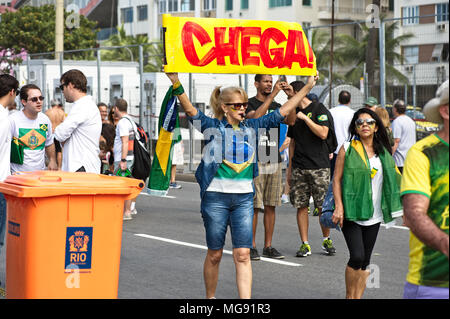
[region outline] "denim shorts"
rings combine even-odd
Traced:
[[[233,248],[252,248],[252,241],[253,235],[252,231],[253,217],[253,193],[237,194],[233,194],[214,192],[206,192],[201,203],[201,211],[206,233],[206,240],[208,248],[212,250],[221,250],[224,246],[228,225],[230,226]]]

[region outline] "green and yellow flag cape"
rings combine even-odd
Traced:
[[[163,101],[159,117],[159,135],[154,154],[148,188],[148,194],[156,196],[166,196],[168,191],[171,177],[172,153],[172,146],[181,140],[181,134],[179,134],[179,119],[177,101],[177,95],[184,93],[183,87],[179,85],[170,87]]]

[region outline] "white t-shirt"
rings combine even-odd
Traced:
[[[399,145],[396,151],[393,156],[395,162],[398,167],[403,167],[406,155],[409,150],[416,142],[416,127],[415,123],[411,118],[406,115],[401,115],[396,118],[392,123],[392,127],[393,135],[394,139],[400,139]]]
[[[344,142],[348,141],[349,135],[348,130],[352,119],[354,115],[355,111],[349,107],[345,105],[339,105],[329,110],[333,117],[334,124],[336,137],[338,145],[334,153],[337,155]]]
[[[10,174],[10,156],[11,140],[11,136],[10,123],[8,117],[8,110],[4,106],[0,104],[0,164],[0,181],[4,181]]]
[[[74,103],[68,115],[64,121],[56,127],[54,134],[55,138],[61,142],[65,142],[63,150],[63,154],[62,171],[75,172],[83,166],[88,173],[100,173],[100,168],[101,162],[99,156],[99,143],[102,127],[102,123],[100,113],[91,96],[85,96]]]
[[[119,121],[116,127],[116,134],[114,142],[114,161],[119,162],[122,157],[122,141],[120,137],[129,136],[129,140],[133,140],[134,142],[134,125],[132,124],[132,120],[125,116],[119,120]],[[126,157],[127,161],[134,161],[134,155],[132,154],[133,148],[132,150],[133,143],[129,143],[129,153]],[[130,138],[131,135],[131,139]]]
[[[372,199],[374,210],[372,218],[366,221],[356,221],[354,222],[362,226],[370,226],[378,223],[383,222],[383,215],[381,207],[382,192],[383,178],[383,170],[381,161],[379,157],[376,155],[369,159],[369,162],[371,171],[376,169],[376,173],[372,179]],[[349,146],[350,146],[350,142],[345,142],[344,147],[345,151],[347,151]]]
[[[19,171],[30,172],[41,170],[45,170],[45,148],[53,144],[54,142],[52,131],[52,125],[50,120],[44,113],[38,113],[37,118],[35,119],[29,119],[22,110],[14,113],[9,116],[12,137],[19,139],[19,141],[24,147],[24,160],[22,164],[11,163],[11,174]]]

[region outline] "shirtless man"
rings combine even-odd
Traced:
[[[52,128],[54,133],[55,128],[64,121],[65,115],[65,113],[62,107],[61,101],[58,99],[52,99],[51,104],[52,108],[46,111],[46,113],[45,113],[49,118],[52,124]],[[56,139],[54,140],[57,160],[58,170],[61,170],[62,162],[62,151],[61,144]]]

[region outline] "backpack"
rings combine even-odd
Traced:
[[[148,137],[143,128],[138,124],[127,117],[124,117],[129,120],[132,125],[135,135],[135,142],[133,146],[133,150],[134,158],[133,164],[131,168],[131,172],[133,177],[144,181],[148,178],[150,173],[151,165],[150,155],[145,145],[146,145],[148,141]]]
[[[334,122],[332,115],[329,111],[329,110],[325,108],[327,115],[329,119],[330,126],[329,127],[329,131],[326,139],[326,143],[328,148],[329,154],[334,153],[337,148],[338,144],[335,131]]]

